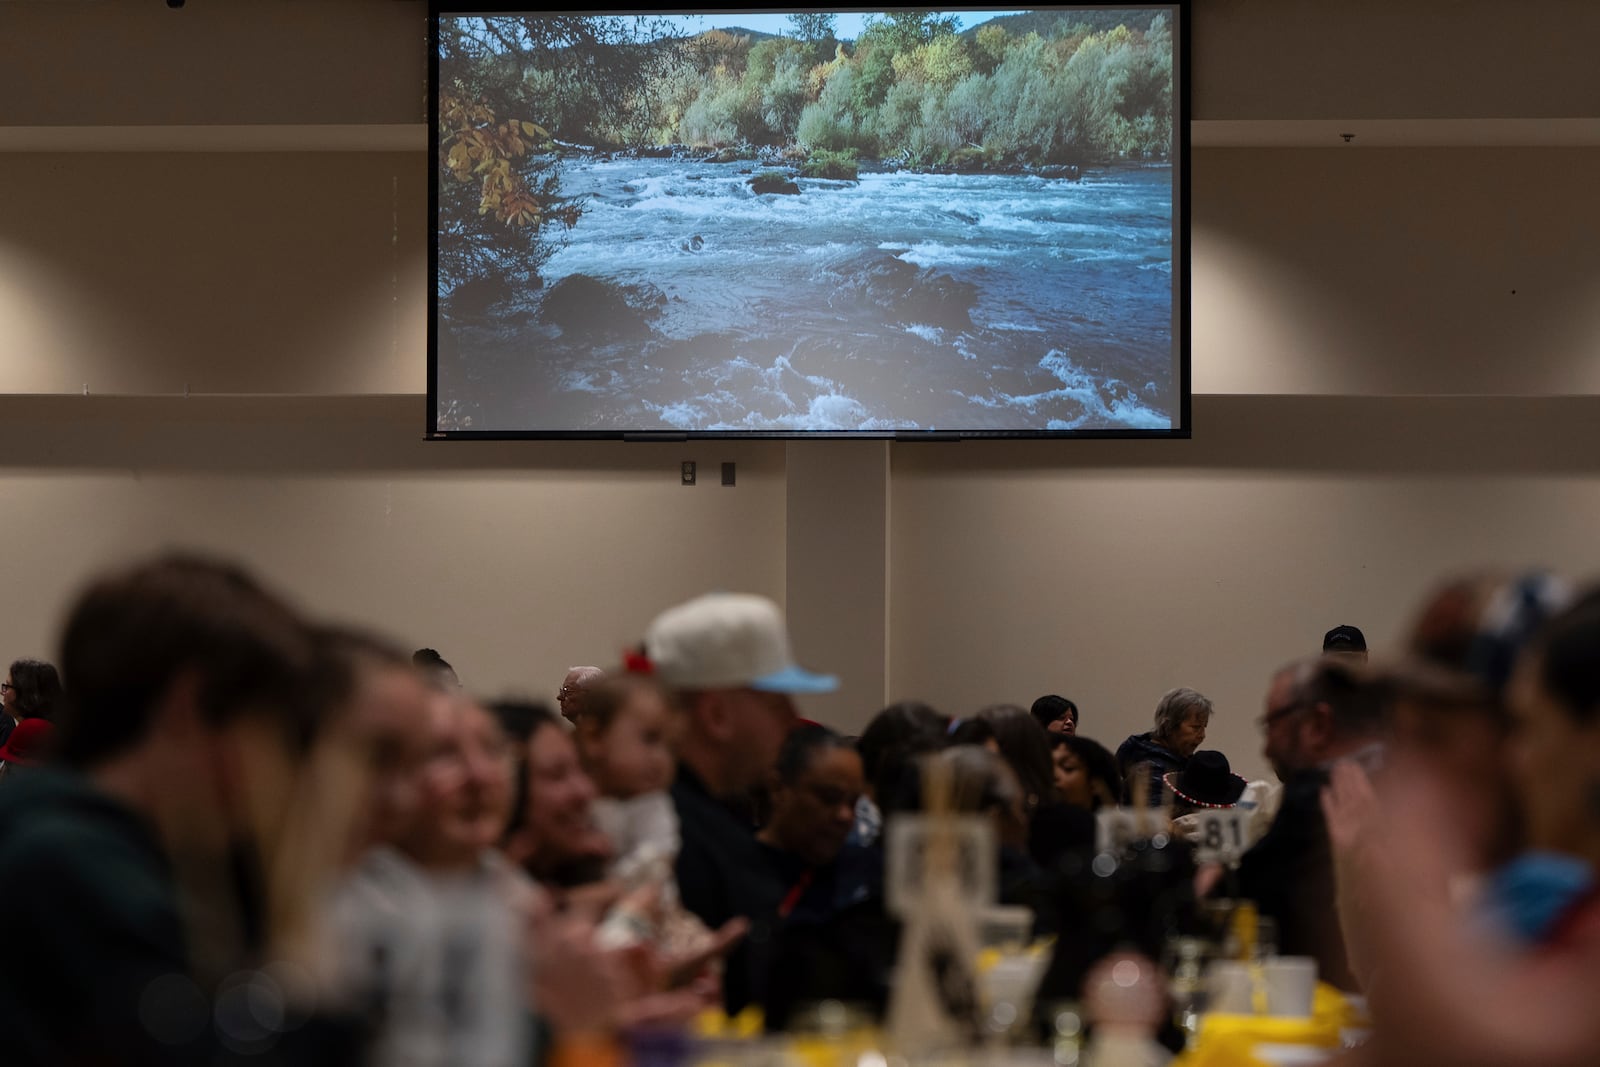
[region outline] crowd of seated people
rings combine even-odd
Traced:
[[[54,663],[16,659],[0,689],[0,1031],[16,1064],[541,1064],[626,1035],[681,1032],[694,1018],[755,1012],[770,1031],[826,999],[888,1013],[905,919],[889,903],[885,853],[899,819],[937,807],[981,819],[992,836],[998,903],[1022,909],[1054,946],[1039,998],[1076,999],[1095,965],[1117,950],[1159,958],[1166,939],[1203,921],[1208,900],[1247,900],[1275,926],[1280,952],[1314,957],[1322,980],[1371,998],[1375,1035],[1350,1057],[1369,1063],[1595,1063],[1600,1031],[1585,999],[1600,966],[1600,598],[1543,575],[1473,575],[1440,588],[1395,656],[1370,660],[1361,631],[1340,625],[1317,652],[1264,673],[1261,751],[1277,782],[1247,782],[1205,739],[1213,702],[1189,687],[1157,698],[1152,729],[1109,748],[1091,739],[1076,703],[1056,694],[951,713],[914,700],[883,707],[853,736],[800,718],[795,699],[838,683],[795,662],[780,609],[765,597],[712,593],[662,611],[616,666],[571,668],[552,707],[534,700],[480,701],[433,648],[408,654],[383,635],[302,613],[234,564],[172,554],[96,577],[67,612]],[[1249,813],[1243,853],[1226,869],[1194,847],[1206,813],[1237,808]],[[1111,865],[1099,814],[1120,806],[1157,830]]]

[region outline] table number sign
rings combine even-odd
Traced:
[[[1247,824],[1249,813],[1235,806],[1231,808],[1202,810],[1194,815],[1198,834],[1193,838],[1196,848],[1196,860],[1201,863],[1220,863],[1230,866],[1236,865],[1249,843]]]

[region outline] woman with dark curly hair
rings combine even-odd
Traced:
[[[17,723],[30,717],[52,720],[62,694],[62,686],[56,668],[50,663],[32,659],[18,659],[11,664],[0,687],[0,707],[4,714],[0,714],[0,744],[4,743]]]

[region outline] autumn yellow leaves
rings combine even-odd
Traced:
[[[520,175],[513,162],[552,144],[549,132],[535,123],[515,119],[498,122],[492,109],[483,100],[467,100],[445,92],[440,97],[440,147],[445,152],[444,167],[455,180],[462,182],[481,181],[478,215],[491,215],[505,224],[516,227],[541,224],[545,215],[545,207]]]

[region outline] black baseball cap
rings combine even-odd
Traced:
[[[1338,625],[1324,635],[1322,650],[1326,652],[1367,652],[1367,645],[1362,631],[1354,626],[1346,625]]]

